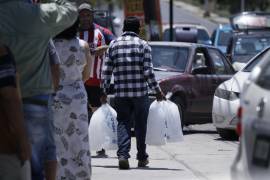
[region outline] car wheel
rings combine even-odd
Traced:
[[[181,98],[176,96],[177,97],[172,97],[171,101],[175,103],[178,107],[179,113],[180,115],[182,130],[185,124],[183,123],[185,122],[184,119],[185,110],[184,107],[184,102]]]
[[[238,136],[236,132],[237,131],[232,130],[217,128],[217,131],[221,138],[225,139],[226,140],[238,140],[239,137]]]

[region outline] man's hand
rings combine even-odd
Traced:
[[[104,55],[108,48],[108,46],[106,45],[98,47],[94,50],[95,57],[96,56],[100,56]]]
[[[160,92],[157,92],[156,96],[156,100],[159,101],[166,100],[166,98],[162,91],[158,91]]]
[[[100,102],[103,104],[106,104],[107,102],[107,96],[104,92],[100,98]]]

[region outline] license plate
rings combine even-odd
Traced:
[[[270,137],[268,136],[262,135],[258,135],[256,139],[253,154],[253,163],[254,165],[262,167],[267,168],[269,167],[270,151]]]

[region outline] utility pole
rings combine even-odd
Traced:
[[[241,0],[241,12],[244,12],[245,10],[245,0]]]
[[[169,6],[170,20],[170,41],[173,41],[174,32],[173,25],[173,20],[174,22],[173,17],[173,13],[174,15],[173,10],[173,0],[170,0],[170,5],[169,3],[170,8]]]

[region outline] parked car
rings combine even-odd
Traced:
[[[246,66],[232,77],[230,80],[226,81],[219,85],[215,92],[214,96],[213,105],[212,115],[213,123],[217,130],[220,136],[225,139],[237,138],[236,131],[236,125],[238,120],[237,117],[237,112],[240,102],[240,95],[243,89],[243,85],[248,78],[251,72],[261,60],[263,58],[266,56],[270,56],[270,46],[250,60]]]
[[[180,42],[200,43],[201,44],[211,45],[212,43],[207,28],[201,25],[197,24],[192,24],[184,23],[182,24],[174,24],[173,27],[174,32],[173,37],[173,41]],[[170,29],[169,25],[163,25],[163,41],[170,41]]]
[[[244,13],[238,14],[234,16],[230,19],[233,30],[233,34],[228,46],[227,51],[227,56],[230,60],[236,70],[239,70],[244,67],[247,62],[254,56],[261,51],[270,45],[270,27],[269,23],[267,23],[270,19],[270,14],[266,13],[246,12]]]
[[[234,162],[232,166],[232,179],[239,180],[269,180],[270,174],[270,168],[269,164],[270,158],[270,93],[270,56],[268,52],[268,55],[262,59],[262,61],[258,66],[254,68],[247,82],[245,83],[241,98],[240,99],[240,107],[238,111],[238,115],[240,120],[238,126],[238,131],[240,134],[240,145],[238,149],[238,153]]]
[[[169,98],[178,105],[183,125],[208,123],[213,121],[211,120],[213,98],[215,90],[221,83],[230,78],[235,72],[232,66],[220,50],[211,46],[191,43],[171,42],[149,42],[152,49],[153,64],[156,76],[164,93],[170,95]]]
[[[213,46],[218,47],[216,48],[220,49],[225,55],[227,51],[227,47],[229,43],[233,33],[232,30],[232,28],[230,24],[220,24],[214,31],[212,34],[211,38]]]

